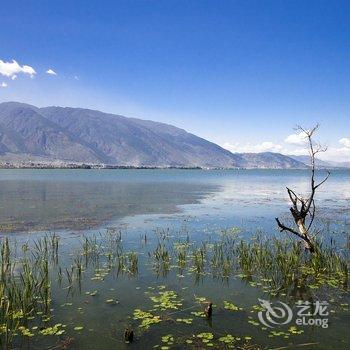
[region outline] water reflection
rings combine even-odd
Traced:
[[[140,214],[165,214],[178,212],[180,207],[186,215],[205,215],[217,223],[235,224],[235,218],[248,218],[253,221],[259,218],[266,220],[288,212],[289,202],[285,187],[290,187],[299,193],[307,193],[309,186],[308,172],[293,170],[244,170],[240,171],[164,170],[108,170],[104,171],[88,170],[0,170],[0,223],[2,232],[8,232],[32,230],[85,229],[124,217],[128,218]],[[349,216],[350,190],[350,171],[333,171],[329,180],[317,193],[317,205],[319,210],[329,211],[343,218]]]
[[[108,220],[144,213],[172,213],[178,211],[178,205],[196,203],[209,193],[217,188],[213,185],[206,186],[199,184],[173,183],[148,183],[147,185],[140,183],[100,182],[40,181],[6,180],[1,182],[0,193],[0,212],[1,232],[7,232],[33,230],[84,229],[97,226]]]

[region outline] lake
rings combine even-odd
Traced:
[[[53,233],[58,236],[60,245],[55,259],[51,259],[49,272],[50,286],[49,311],[33,311],[25,326],[33,335],[29,336],[17,330],[12,341],[16,348],[124,349],[215,348],[224,349],[237,347],[251,349],[264,348],[279,349],[300,347],[306,349],[349,348],[350,337],[348,331],[350,323],[348,290],[336,282],[325,287],[305,277],[295,291],[290,285],[272,289],[270,278],[254,277],[254,271],[243,271],[241,259],[243,248],[237,248],[239,258],[230,254],[243,241],[257,240],[257,235],[263,236],[266,241],[276,239],[292,241],[287,233],[281,233],[276,229],[275,216],[288,221],[289,202],[285,187],[290,187],[301,193],[308,191],[308,172],[301,170],[61,170],[2,169],[0,173],[0,230],[3,241],[8,236],[19,265],[30,249],[42,251],[37,242],[46,237],[51,242]],[[333,170],[329,180],[317,193],[317,218],[315,225],[320,231],[319,236],[326,247],[333,247],[349,263],[350,203],[350,170]],[[313,304],[326,301],[328,328],[314,325],[293,326],[299,300]],[[262,312],[260,299],[287,304],[293,312],[293,320],[286,324],[267,326],[261,323],[258,314]],[[124,344],[123,333],[125,328],[133,329],[136,335],[132,344]],[[213,302],[213,317],[207,320],[201,313],[209,300]],[[228,271],[216,273],[214,267],[221,269],[227,263]],[[222,255],[218,264],[218,254]]]

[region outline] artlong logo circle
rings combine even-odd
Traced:
[[[258,299],[261,305],[264,309],[264,311],[260,311],[258,314],[259,319],[262,324],[270,328],[273,328],[278,325],[282,325],[287,324],[292,320],[293,314],[292,309],[286,304],[280,301],[278,301],[279,306],[273,306],[271,302],[267,300],[262,299]]]

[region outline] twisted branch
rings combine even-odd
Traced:
[[[287,187],[287,192],[292,204],[290,208],[291,213],[298,230],[285,225],[277,218],[275,219],[280,230],[280,232],[287,231],[297,236],[303,240],[307,248],[312,252],[314,251],[314,243],[312,238],[309,233],[315,218],[316,211],[316,207],[314,198],[316,193],[316,190],[326,182],[331,174],[327,169],[327,173],[324,179],[317,184],[315,180],[316,166],[316,155],[322,152],[326,152],[327,148],[313,141],[313,136],[319,127],[318,124],[310,130],[306,130],[300,126],[296,127],[298,131],[304,133],[308,143],[310,159],[310,167],[311,171],[310,184],[311,191],[309,196],[305,199],[298,195],[291,189]],[[310,221],[306,228],[306,218],[309,217]]]

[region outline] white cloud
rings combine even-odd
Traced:
[[[6,88],[8,86],[7,83],[3,82],[0,84],[1,89],[2,88]]]
[[[304,155],[309,155],[308,149],[304,148],[291,149],[287,148],[286,149],[282,149],[284,150],[280,153],[287,155],[297,155],[295,156]]]
[[[284,141],[284,142],[288,144],[299,145],[305,145],[305,144],[307,141],[305,133],[302,131],[296,134],[292,134],[287,137]]]
[[[338,142],[343,147],[329,147],[325,153],[321,153],[317,156],[322,159],[327,160],[338,162],[350,162],[350,139],[348,138],[341,138]]]
[[[325,153],[319,153],[318,158],[325,160],[333,161],[338,162],[350,162],[350,148],[346,147],[337,148],[335,147],[329,147]]]
[[[288,155],[308,155],[309,153],[308,147],[299,147],[302,146],[306,146],[306,140],[302,133],[289,135],[285,140],[285,144],[280,144],[269,141],[267,141],[255,144],[247,143],[243,144],[239,143],[231,143],[227,142],[222,145],[222,147],[234,153],[250,153],[273,152]],[[350,162],[350,138],[343,137],[338,141],[341,147],[329,146],[326,152],[322,152],[317,155],[317,158],[327,161],[342,162]]]
[[[57,74],[54,70],[50,69],[49,69],[45,72],[50,75],[54,75],[57,76]]]
[[[17,77],[17,75],[14,75],[10,78],[13,80],[15,80]]]
[[[75,80],[79,80],[79,77],[75,75],[74,78]]]
[[[16,78],[19,73],[31,75],[29,76],[33,78],[36,73],[36,72],[31,66],[25,65],[21,66],[14,60],[11,62],[5,62],[1,60],[0,61],[0,74],[9,78],[14,79]]]
[[[348,138],[343,138],[339,140],[339,143],[346,148],[349,148],[350,150],[350,139]]]
[[[259,144],[255,144],[255,145],[249,143],[242,145],[238,143],[232,144],[228,142],[227,142],[223,144],[223,148],[224,148],[234,153],[251,153],[272,152],[281,152],[282,148],[282,146],[269,141],[266,141]]]

